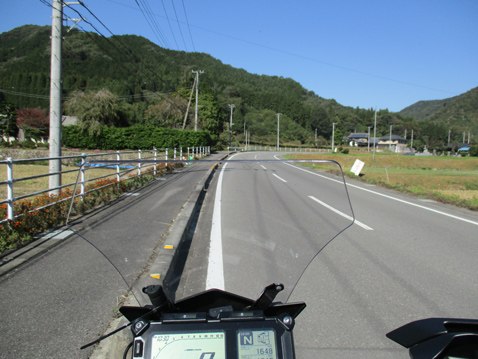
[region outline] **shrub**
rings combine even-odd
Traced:
[[[64,126],[62,129],[62,135],[63,145],[69,147],[76,147],[92,149],[109,149],[113,150],[132,149],[151,149],[152,147],[161,148],[188,147],[199,147],[211,145],[211,134],[207,131],[191,131],[143,126],[121,127],[102,127],[101,132],[96,135],[90,135],[86,132],[82,132],[78,126]]]
[[[350,149],[346,148],[342,150],[342,153],[345,154],[349,154],[349,150]]]
[[[34,149],[36,148],[36,144],[32,141],[28,140],[26,140],[22,142],[21,141],[20,146],[23,148],[30,149]]]
[[[61,190],[58,195],[53,195],[43,194],[31,200],[25,200],[15,204],[14,212],[17,217],[13,220],[0,224],[0,253],[8,250],[17,248],[28,242],[32,241],[35,236],[49,229],[62,225],[66,221],[71,202],[69,199],[72,195],[73,191],[69,189]],[[73,207],[73,215],[81,215],[86,211],[116,198],[125,192],[130,191],[146,184],[155,177],[151,174],[143,174],[142,176],[132,175],[129,178],[118,183],[115,179],[101,179],[92,184],[87,185],[86,190],[87,191],[97,188],[101,189],[85,194],[84,198],[76,197]],[[0,207],[0,216],[4,219],[7,215],[7,205],[3,203]],[[157,165],[158,175],[161,175],[165,169],[165,165]],[[181,166],[181,164],[168,164],[168,169],[172,169]]]
[[[474,157],[478,157],[478,145],[474,145],[476,146],[470,146],[469,153],[470,156]]]

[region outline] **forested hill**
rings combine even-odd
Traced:
[[[87,33],[73,30],[66,34],[63,44],[63,83],[64,97],[68,98],[74,90],[95,91],[105,88],[122,98],[130,105],[127,110],[130,123],[149,122],[144,113],[158,99],[154,93],[169,94],[160,98],[180,96],[185,101],[180,101],[176,98],[173,102],[182,109],[187,104],[194,79],[193,70],[204,70],[200,76],[199,103],[206,106],[212,102],[217,102],[217,108],[200,108],[200,120],[206,121],[205,117],[220,117],[216,123],[228,118],[229,110],[228,104],[235,104],[234,121],[239,131],[244,121],[251,124],[260,116],[270,121],[278,112],[283,115],[284,125],[291,121],[289,130],[302,138],[319,127],[319,134],[329,137],[331,130],[331,122],[340,114],[350,111],[333,100],[326,100],[305,89],[297,82],[288,78],[252,74],[225,64],[207,54],[168,50],[158,46],[143,37],[128,35],[105,38],[93,33]],[[39,107],[48,108],[48,102],[45,98],[49,93],[50,49],[50,26],[25,25],[0,35],[0,89],[4,90],[5,98],[17,107]],[[265,132],[258,126],[254,133]],[[218,123],[205,126],[210,130]],[[175,126],[182,125],[182,121],[176,121]],[[15,92],[20,92],[24,96],[17,96]],[[32,94],[26,98],[25,93]]]
[[[478,86],[465,93],[457,96],[441,100],[427,101],[420,101],[400,111],[400,114],[413,117],[416,120],[425,120],[450,126],[460,127],[465,131],[473,130],[478,131]]]
[[[367,132],[374,122],[374,111],[370,109],[351,108],[340,105],[335,100],[322,98],[290,78],[252,74],[242,69],[234,68],[205,53],[177,51],[162,48],[142,37],[132,35],[114,36],[106,38],[92,32],[81,32],[75,29],[69,32],[64,28],[62,77],[63,83],[64,114],[77,115],[68,102],[78,97],[81,90],[87,99],[104,88],[115,95],[113,126],[145,125],[174,128],[182,128],[194,80],[193,70],[205,71],[199,77],[199,101],[198,128],[210,131],[215,141],[222,141],[223,145],[229,142],[229,129],[230,103],[235,105],[233,117],[233,141],[244,141],[244,125],[251,134],[253,143],[276,143],[277,113],[280,113],[280,139],[282,143],[298,142],[325,146],[331,142],[332,123],[336,123],[335,138],[338,143],[344,136],[354,132]],[[26,25],[0,34],[0,103],[5,102],[15,109],[40,107],[49,110],[50,46],[51,26]],[[448,131],[444,126],[436,128],[414,121],[412,117],[390,112],[386,109],[378,111],[377,124],[377,136],[388,135],[391,124],[395,135],[414,130],[415,138],[414,144],[420,143],[420,135],[426,133],[422,143],[430,146],[441,146],[446,139]],[[195,93],[186,120],[186,128],[194,128],[194,109]],[[315,130],[319,139],[315,143]]]

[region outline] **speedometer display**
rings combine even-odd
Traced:
[[[222,331],[217,331],[213,332],[205,332],[175,333],[163,333],[159,335],[154,335],[152,339],[152,358],[159,359],[167,358],[202,359],[226,359],[225,333]]]
[[[276,344],[275,334],[274,330],[268,329],[263,330],[239,330],[237,334],[238,359],[277,359]]]

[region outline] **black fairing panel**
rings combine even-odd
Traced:
[[[386,336],[390,339],[403,346],[409,348],[415,345],[441,335],[451,333],[478,333],[478,320],[470,319],[446,318],[430,318],[416,321],[409,323],[390,332]]]

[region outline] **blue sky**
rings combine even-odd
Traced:
[[[163,47],[179,50],[205,52],[225,63],[252,73],[290,77],[320,96],[352,107],[388,109],[398,111],[420,100],[441,99],[458,95],[478,86],[478,0],[374,0],[304,0],[295,2],[280,0],[205,0],[201,1],[183,0],[137,0],[152,13],[149,24],[135,0],[83,0],[84,4],[115,34],[133,34],[143,36]],[[51,25],[51,8],[44,4],[52,0],[0,0],[0,33],[25,24]],[[85,8],[79,5],[72,6],[105,35],[111,35]],[[65,14],[71,17],[79,17],[74,11],[66,7]],[[95,31],[88,23],[79,23],[86,31]]]

